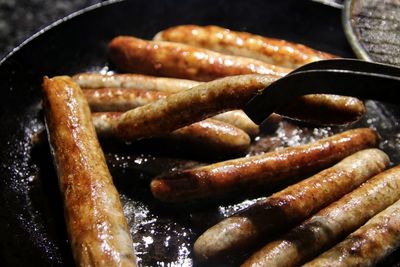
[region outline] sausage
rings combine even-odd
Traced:
[[[43,82],[44,104],[46,123],[64,205],[65,218],[73,255],[78,266],[136,266],[136,261],[133,249],[133,244],[122,208],[118,193],[114,185],[105,161],[104,155],[97,140],[94,128],[91,122],[91,117],[89,107],[78,85],[66,76],[51,78],[45,77]]]
[[[338,125],[356,121],[360,119],[366,112],[366,109],[362,101],[353,97],[347,97],[335,95],[319,94],[312,94],[308,95],[305,95],[295,99],[284,105],[279,107],[275,112],[289,118],[321,125]]]
[[[351,191],[369,178],[384,170],[389,163],[388,155],[377,149],[367,149],[356,153],[344,159],[332,167],[324,170],[313,176],[289,187],[265,199],[261,200],[232,216],[225,219],[209,229],[198,238],[194,245],[194,253],[199,260],[203,261],[224,255],[232,254],[236,251],[247,251],[260,242],[264,242],[278,231],[282,231],[303,220],[316,211]]]
[[[176,130],[161,137],[163,138],[184,141],[196,145],[201,148],[227,153],[236,153],[245,151],[250,146],[250,137],[243,131],[227,123],[212,119],[207,119]],[[99,137],[106,138],[117,138],[114,133],[113,128],[122,114],[117,112],[105,112],[103,113],[93,113],[92,117],[94,126]]]
[[[152,194],[158,199],[167,202],[177,202],[205,198],[225,196],[232,192],[254,189],[263,186],[275,184],[296,176],[303,175],[319,170],[332,164],[356,151],[373,146],[377,145],[377,137],[375,132],[369,129],[359,129],[348,131],[331,137],[325,138],[310,144],[287,148],[258,155],[230,160],[209,165],[193,169],[181,171],[156,177],[151,183]]]
[[[101,88],[97,89],[92,89],[84,90],[83,92],[88,102],[92,112],[116,112],[127,111],[134,108],[145,105],[159,99],[167,98],[165,97],[171,94],[157,91],[146,91],[138,89],[114,88]],[[259,132],[259,128],[242,110],[236,110],[219,114],[213,117],[216,120],[229,123],[238,128],[253,136],[257,135]]]
[[[372,218],[364,225],[350,235],[343,241],[310,262],[306,263],[304,267],[323,266],[373,266],[400,246],[400,199],[392,205]]]
[[[97,113],[92,113],[92,122],[99,138],[105,138],[114,139],[115,137],[113,130],[114,127],[121,115],[121,113],[119,112],[95,112]]]
[[[228,123],[212,119],[207,119],[202,121],[192,124],[174,131],[166,136],[169,138],[188,141],[197,144],[201,147],[228,153],[243,152],[250,146],[250,136],[240,129]]]
[[[306,221],[292,230],[284,236],[268,244],[251,256],[241,267],[260,266],[276,266],[282,267],[297,266],[320,253],[325,249],[333,245],[337,241],[361,226],[368,220],[376,214],[383,210],[400,198],[400,165],[379,174],[369,180],[358,188],[343,197],[322,210]],[[329,266],[329,264],[323,264],[319,266]]]
[[[93,89],[85,90],[83,92],[90,106],[92,112],[115,111],[125,111],[141,106],[145,105],[159,99],[163,99],[169,95],[168,93],[155,91],[148,91],[137,89],[115,88],[101,88],[97,89]]]
[[[120,36],[113,39],[109,45],[110,60],[120,69],[127,72],[139,73],[151,75],[179,78],[201,81],[208,81],[227,76],[256,73],[278,76],[280,77],[288,73],[290,70],[285,68],[274,66],[258,60],[243,57],[231,56],[218,53],[209,50],[171,42],[157,42],[149,41],[127,36]]]
[[[242,130],[251,136],[255,136],[259,134],[259,126],[252,121],[242,110],[231,110],[233,111],[229,111],[222,113],[218,114],[212,117],[213,119],[228,123]]]
[[[222,53],[232,55],[248,57],[263,61],[267,63],[290,68],[296,68],[300,66],[317,60],[334,58],[335,56],[309,48],[303,45],[277,39],[269,38],[245,32],[239,32],[216,26],[181,25],[169,28],[156,34],[153,40],[158,41],[166,41],[182,43],[212,50]]]
[[[73,76],[74,81],[78,83],[83,89],[110,88],[128,88],[139,89],[149,91],[161,91],[169,93],[174,93],[191,88],[200,84],[199,82],[190,80],[169,78],[161,77],[156,77],[137,74],[120,74],[106,75],[98,73],[81,73]]]
[[[126,140],[134,140],[140,138],[161,135],[204,119],[225,111],[239,108],[249,101],[253,94],[263,89],[271,83],[274,79],[267,75],[250,74],[223,78],[210,82],[202,84],[191,89],[180,92],[138,108],[125,112],[121,117],[115,128],[115,134]]]
[[[345,97],[333,95],[315,94],[313,95],[306,95],[296,99],[284,106],[279,107],[276,112],[290,118],[316,124],[331,125],[344,124],[358,120],[366,111],[365,107],[362,101],[352,97]],[[109,88],[102,88],[98,89],[92,89],[84,90],[84,93],[93,112],[118,111],[125,111],[168,97],[169,93],[154,91],[147,91],[135,89]],[[228,122],[244,130],[251,135],[256,135],[258,132],[258,127],[243,111],[237,110],[219,114],[213,117],[216,119]]]

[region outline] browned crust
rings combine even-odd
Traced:
[[[201,147],[211,150],[222,152],[244,152],[250,145],[250,136],[240,129],[228,123],[227,123],[213,119],[208,119],[201,121],[176,130],[166,136],[173,139],[184,140],[198,145]]]
[[[212,25],[208,26],[186,25],[181,25],[166,29],[158,33],[153,39],[157,41],[166,41],[182,43],[198,47],[209,49],[223,53],[232,55],[249,57],[264,61],[268,63],[291,68],[295,68],[307,63],[318,60],[332,58],[336,57],[330,54],[315,50],[303,45],[289,42],[288,41],[270,38],[245,32],[239,32]]]
[[[269,266],[273,267],[288,266],[298,266],[307,260],[317,255],[327,248],[335,244],[336,241],[355,230],[362,225],[373,216],[386,208],[400,198],[400,165],[379,174],[372,178],[362,185],[339,200],[333,203],[282,237],[269,243],[250,257],[242,266],[244,267],[253,266]],[[330,264],[323,264],[319,266],[327,266]]]
[[[243,105],[258,91],[263,89],[271,83],[274,79],[266,75],[260,75],[253,74],[249,75],[244,75],[228,77],[202,84],[191,89],[180,92],[144,106],[134,109],[124,113],[115,129],[116,134],[125,140],[133,140],[139,138],[162,135],[177,129],[212,116],[224,111],[236,109]]]
[[[100,88],[98,89],[92,89],[84,90],[83,92],[88,102],[92,112],[119,111],[126,111],[137,107],[142,106],[157,100],[162,99],[166,97],[170,94],[164,92],[154,91],[149,91],[137,89],[119,88]]]
[[[346,158],[334,166],[323,171],[309,178],[291,186],[273,195],[222,221],[209,229],[198,238],[194,245],[194,251],[197,258],[203,260],[233,253],[237,251],[245,252],[260,241],[264,242],[270,238],[278,231],[282,231],[303,220],[316,211],[351,191],[369,178],[384,170],[389,163],[388,155],[377,149],[368,149],[356,153]]]
[[[345,124],[359,120],[366,112],[366,109],[362,101],[356,98],[335,95],[317,94],[312,94],[299,97],[288,103],[278,108],[275,112],[284,116],[290,118],[317,124],[332,125]]]
[[[315,94],[300,97],[283,106],[278,108],[276,112],[286,117],[316,124],[331,125],[344,124],[356,121],[366,112],[363,102],[355,98],[332,95]],[[88,89],[83,91],[86,98],[93,112],[120,111],[126,111],[167,97],[171,93],[164,91],[147,90],[128,88],[99,88],[95,89]],[[214,117],[215,119],[228,122],[245,131],[252,136],[258,134],[258,126],[253,123],[246,115],[243,111],[238,110],[230,112],[223,113]]]
[[[170,93],[175,93],[199,85],[199,82],[190,80],[169,78],[162,77],[158,77],[136,74],[116,74],[108,75],[110,74],[90,73],[80,73],[73,76],[74,81],[78,83],[83,89],[91,89],[111,87],[122,88],[130,88],[143,90],[150,91],[160,91]]]
[[[68,76],[50,78],[45,77],[43,83],[44,103],[48,133],[59,180],[60,189],[63,196],[66,223],[72,250],[77,265],[82,266],[137,266],[133,250],[133,245],[127,224],[122,209],[118,193],[112,182],[112,178],[107,167],[103,153],[99,145],[91,119],[89,107],[79,87]]]
[[[201,121],[176,130],[160,137],[169,140],[178,140],[195,146],[199,149],[211,151],[216,151],[226,153],[237,153],[245,151],[250,146],[250,136],[240,129],[228,123],[212,119],[207,119],[202,121]],[[114,127],[123,113],[117,112],[100,112],[98,113],[93,113],[92,116],[93,121],[98,137],[115,139],[118,138],[113,131]]]
[[[292,147],[255,156],[247,157],[225,161],[198,168],[165,175],[157,177],[151,182],[151,189],[154,196],[159,199],[166,202],[177,202],[203,198],[218,197],[224,196],[233,191],[246,190],[257,188],[261,186],[272,185],[294,176],[303,175],[323,168],[359,150],[377,145],[377,137],[375,132],[369,129],[358,129],[348,131],[334,136],[323,139],[311,144]]]
[[[395,203],[369,220],[368,222],[346,238],[346,239],[310,262],[302,266],[308,267],[319,266],[373,266],[400,246],[400,200]]]
[[[281,77],[291,71],[285,68],[279,67],[249,58],[230,56],[208,50],[170,42],[159,42],[147,41],[132,37],[124,36],[120,36],[113,39],[109,45],[109,50],[110,58],[117,67],[124,71],[153,75],[188,79],[200,81],[208,81],[227,76],[256,73],[272,75]]]

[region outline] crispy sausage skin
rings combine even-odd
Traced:
[[[287,105],[280,107],[276,112],[290,118],[318,124],[328,125],[343,124],[358,120],[366,111],[362,101],[355,98],[331,95],[314,94],[316,95],[308,95],[298,98]],[[156,100],[166,98],[170,93],[162,91],[135,89],[133,88],[100,88],[96,89],[88,89],[83,91],[86,98],[93,112],[122,111],[126,111],[155,101]],[[252,136],[258,134],[259,128],[243,111],[235,110],[214,116],[215,119],[230,123],[239,128],[245,131]]]
[[[400,199],[392,205],[372,218],[364,225],[357,230],[340,243],[303,266],[307,267],[322,266],[373,266],[400,246]]]
[[[199,48],[177,43],[167,42],[157,42],[149,41],[127,36],[120,36],[113,39],[109,45],[109,52],[112,62],[121,70],[128,72],[187,79],[201,81],[208,81],[227,76],[256,73],[261,74],[275,75],[280,77],[288,73],[290,70],[285,68],[279,67],[249,58],[225,55],[205,49]]]
[[[160,99],[166,98],[169,94],[164,92],[154,91],[147,91],[139,89],[123,88],[101,88],[97,89],[92,89],[84,90],[83,92],[89,104],[90,108],[92,112],[100,112],[111,111],[115,112],[122,111],[126,111],[137,107],[142,106]]]
[[[303,45],[266,37],[245,32],[239,32],[216,26],[181,25],[169,28],[156,34],[153,40],[158,41],[167,41],[181,43],[212,50],[222,53],[232,55],[248,57],[263,61],[267,63],[291,68],[295,68],[310,62],[325,59],[333,58],[334,56],[327,53],[320,52]]]
[[[163,175],[155,178],[151,183],[151,189],[153,194],[156,198],[166,202],[178,202],[196,199],[224,196],[231,192],[241,190],[257,188],[261,186],[271,185],[296,176],[305,174],[322,169],[359,150],[377,145],[377,137],[375,132],[369,129],[355,129],[330,137],[318,141],[310,144],[287,148],[254,156],[235,159],[217,163],[206,166]]]
[[[233,111],[229,111],[218,114],[212,117],[212,119],[218,120],[223,122],[228,123],[242,130],[251,136],[254,136],[258,135],[260,130],[258,125],[253,122],[242,110],[231,110]]]
[[[212,119],[207,119],[179,129],[159,137],[167,139],[173,139],[195,145],[203,149],[227,153],[237,153],[245,151],[250,146],[250,137],[242,130],[228,123]],[[109,138],[113,139],[118,138],[113,130],[115,125],[122,114],[118,112],[101,112],[92,114],[93,123],[95,127],[98,136],[102,138]]]
[[[191,89],[180,92],[138,108],[125,112],[121,117],[115,128],[115,133],[125,140],[133,140],[144,137],[158,136],[212,116],[224,111],[240,108],[243,105],[257,92],[263,89],[275,79],[267,75],[250,74],[223,78],[210,82],[202,84]]]
[[[319,94],[311,94],[309,95],[305,95],[295,99],[283,106],[279,107],[275,112],[283,116],[294,119],[321,125],[338,125],[356,121],[362,117],[366,113],[366,109],[362,101],[353,97],[347,97],[335,95]]]
[[[133,249],[133,244],[122,209],[118,193],[114,185],[105,161],[104,155],[97,140],[95,131],[91,121],[91,117],[89,107],[78,85],[73,82],[69,77],[63,76],[50,79],[45,76],[43,86],[46,124],[59,181],[60,188],[63,198],[66,223],[73,254],[77,265],[82,266],[136,266],[136,261]]]
[[[324,170],[313,176],[289,187],[265,199],[261,200],[244,210],[222,221],[209,229],[198,238],[194,245],[194,251],[197,258],[202,261],[224,255],[228,255],[237,251],[246,252],[253,246],[272,237],[278,231],[286,229],[303,220],[316,211],[346,194],[371,177],[384,170],[389,164],[388,155],[377,149],[367,149],[356,153],[344,159],[332,167]]]
[[[400,198],[400,165],[379,174],[369,180],[362,185],[339,200],[333,203],[319,212],[284,236],[268,244],[251,256],[241,267],[260,266],[283,267],[298,266],[321,252],[332,245],[341,238],[355,230],[361,226],[369,219],[392,204]],[[319,266],[329,266],[323,264]]]
[[[74,81],[78,83],[83,89],[112,88],[128,88],[139,89],[149,91],[160,91],[168,93],[176,93],[180,91],[185,90],[200,84],[200,82],[190,80],[170,78],[149,76],[145,75],[135,74],[114,74],[112,75],[96,73],[80,73],[73,76]]]
[[[213,119],[207,119],[178,129],[168,134],[167,137],[179,140],[183,140],[200,145],[200,147],[227,153],[244,152],[250,145],[250,136],[240,129],[227,123]]]

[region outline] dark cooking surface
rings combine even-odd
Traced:
[[[73,74],[80,71],[104,69],[107,64],[106,43],[117,34],[129,34],[144,38],[150,38],[158,31],[169,26],[188,23],[201,24],[215,24],[239,30],[243,30],[304,43],[318,49],[344,56],[352,56],[340,26],[340,11],[320,4],[295,0],[291,1],[229,1],[213,0],[171,1],[146,0],[141,2],[129,1],[106,6],[70,20],[38,37],[6,60],[0,67],[0,122],[1,126],[0,137],[0,204],[1,254],[2,266],[69,266],[73,264],[67,241],[56,177],[46,143],[33,147],[30,141],[32,134],[43,126],[40,110],[40,83],[43,75]],[[160,143],[149,142],[120,148],[105,143],[104,148],[110,168],[121,196],[126,214],[129,220],[140,262],[148,266],[160,266],[173,262],[176,266],[192,264],[191,246],[197,236],[207,227],[223,217],[249,204],[253,198],[268,194],[244,195],[217,203],[211,201],[205,205],[163,206],[151,197],[148,187],[150,178],[163,171],[193,166],[200,161],[210,160],[210,154],[187,153],[184,148],[171,146],[167,149]],[[329,135],[343,129],[325,127],[319,128],[285,121],[275,125],[264,126],[264,137],[257,141],[251,152],[302,143]],[[382,137],[381,148],[390,154],[394,162],[400,162],[398,142],[400,138],[399,109],[370,101],[367,105],[369,113],[362,121],[350,127],[369,126],[378,129]]]
[[[364,0],[360,1],[352,1],[350,16],[351,16],[351,25],[355,35],[360,44],[370,58],[374,61],[396,65],[400,65],[400,1],[396,0],[388,0],[384,1],[376,0]]]
[[[94,4],[102,2],[101,0],[71,0],[67,1],[59,0],[54,0],[50,1],[46,0],[2,0],[0,3],[0,59],[7,55],[12,49],[29,37],[52,22],[53,22],[73,12]]]

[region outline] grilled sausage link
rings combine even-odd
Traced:
[[[78,83],[83,89],[112,88],[128,88],[139,89],[149,91],[160,91],[168,93],[176,93],[180,91],[185,90],[200,84],[200,82],[190,80],[170,78],[149,76],[145,75],[135,74],[118,74],[108,75],[97,73],[81,73],[73,76],[74,81]]]
[[[344,266],[348,267],[355,266],[373,266],[400,246],[400,199],[392,205],[372,218],[364,225],[350,235],[343,241],[305,265],[302,265],[305,267],[324,266]]]
[[[287,148],[254,156],[235,159],[217,163],[206,166],[164,175],[155,178],[151,183],[151,189],[153,194],[156,198],[166,202],[174,202],[213,197],[221,197],[238,190],[253,189],[262,186],[271,185],[296,176],[305,174],[322,169],[359,150],[377,145],[377,136],[371,129],[358,129],[349,131],[330,137],[326,138],[310,144]]]
[[[258,91],[263,89],[271,83],[274,79],[267,75],[249,74],[251,75],[244,75],[228,77],[202,84],[191,89],[180,92],[138,108],[125,112],[121,117],[115,129],[115,133],[125,140],[133,140],[139,138],[161,135],[212,116],[224,111],[240,108]]]
[[[242,130],[251,136],[255,136],[259,134],[259,126],[252,121],[242,110],[231,110],[233,111],[229,111],[218,114],[212,117],[211,118],[227,123],[228,123]]]
[[[201,121],[176,130],[161,137],[168,139],[173,139],[186,142],[208,150],[229,153],[236,153],[245,151],[250,146],[250,137],[242,130],[230,124],[220,121],[212,119],[207,119],[202,121]],[[118,112],[103,112],[98,113],[93,113],[92,116],[94,126],[99,137],[113,139],[118,138],[113,130],[122,114]]]
[[[91,121],[91,117],[89,107],[78,85],[73,82],[69,77],[64,76],[50,79],[45,76],[43,86],[46,123],[63,199],[66,223],[73,254],[78,266],[136,266],[136,261],[133,249],[133,244],[122,209],[118,193],[114,185],[105,161],[104,155],[97,140],[95,131]]]
[[[242,265],[243,267],[258,266],[282,267],[297,266],[320,253],[325,249],[331,246],[341,238],[355,230],[376,214],[383,210],[400,198],[400,165],[379,174],[372,178],[362,185],[339,200],[331,204],[297,227],[284,236],[268,244],[254,254]],[[329,266],[324,264],[320,266]]]
[[[147,91],[134,89],[120,88],[102,88],[98,89],[89,89],[83,91],[88,102],[92,112],[118,112],[127,111],[134,108],[148,104],[157,100],[165,98],[171,94],[155,91]],[[212,117],[215,119],[230,124],[244,131],[253,137],[259,133],[259,127],[241,110],[227,111]]]
[[[287,41],[270,38],[245,32],[239,32],[216,26],[181,25],[169,28],[156,34],[153,40],[158,41],[166,41],[182,43],[194,46],[213,50],[221,53],[252,58],[263,61],[267,63],[292,68],[296,68],[307,63],[323,59],[333,58],[333,55],[315,50],[300,44],[292,43]]]
[[[282,231],[305,219],[311,214],[349,192],[368,179],[385,169],[389,162],[387,155],[378,149],[367,149],[356,153],[344,159],[337,164],[309,178],[291,186],[265,199],[258,202],[244,210],[222,221],[209,229],[198,238],[194,245],[194,251],[197,258],[202,261],[212,258],[233,253],[237,251],[246,251],[257,243],[268,240],[278,231]]]
[[[279,107],[275,112],[283,116],[298,120],[321,125],[338,125],[356,121],[362,117],[366,113],[366,109],[362,101],[356,98],[335,95],[317,94],[312,94],[308,95],[305,95],[295,99],[284,105]]]
[[[201,81],[208,81],[227,76],[256,73],[272,75],[281,77],[291,71],[285,68],[279,67],[249,58],[232,56],[222,54],[205,49],[193,47],[187,45],[169,42],[154,42],[126,36],[120,36],[113,39],[109,45],[109,52],[112,62],[120,69],[127,72],[139,73],[160,76],[180,78]]]
[[[83,92],[88,102],[92,112],[105,112],[109,111],[116,112],[126,111],[137,107],[142,106],[160,99],[166,98],[169,94],[164,92],[152,91],[147,91],[139,89],[123,88],[101,88],[97,89],[92,89],[84,90]]]
[[[290,118],[318,124],[328,125],[349,123],[359,119],[366,111],[362,101],[355,98],[330,95],[320,95],[316,94],[303,96],[282,107],[277,110],[278,113]],[[96,89],[88,89],[83,91],[86,98],[93,112],[122,111],[126,111],[155,101],[156,100],[166,98],[170,93],[159,91],[152,91],[130,88],[100,88]],[[258,134],[259,128],[244,112],[237,110],[219,114],[213,117],[215,119],[230,123],[246,132],[252,136]]]

